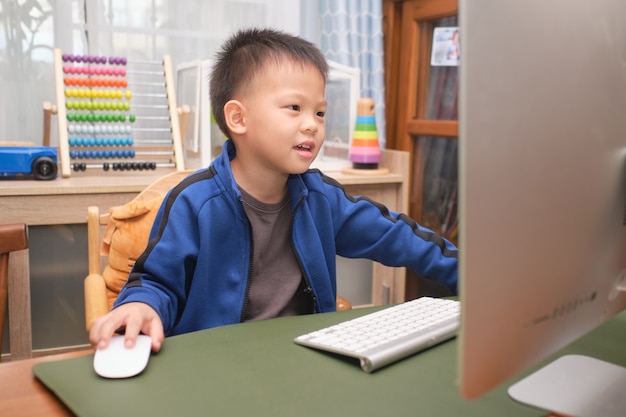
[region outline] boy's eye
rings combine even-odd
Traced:
[[[288,106],[291,110],[298,111],[300,111],[300,106],[298,105],[291,105],[289,106]]]
[[[319,112],[318,112],[315,114],[319,117],[323,118],[325,116],[325,112],[321,111]]]

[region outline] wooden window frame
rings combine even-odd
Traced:
[[[430,54],[432,42],[433,21],[458,14],[458,0],[407,0],[386,2],[385,14],[401,21],[401,29],[394,28],[393,32],[386,31],[389,39],[386,44],[391,56],[387,66],[388,72],[387,86],[391,92],[388,96],[391,107],[387,109],[389,120],[393,121],[387,131],[387,148],[409,151],[413,163],[411,177],[411,195],[409,205],[409,215],[417,221],[421,222],[421,212],[423,188],[423,175],[424,163],[420,148],[415,137],[424,136],[435,136],[456,139],[458,135],[458,120],[435,120],[425,119],[430,70]],[[400,39],[394,42],[399,33]]]

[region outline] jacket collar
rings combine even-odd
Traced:
[[[241,194],[238,188],[233,175],[230,163],[236,156],[236,149],[232,140],[229,139],[224,143],[221,154],[213,163],[218,172],[224,174],[222,177],[228,192],[238,200],[241,200]],[[304,197],[309,193],[302,176],[306,174],[291,174],[288,180],[288,187],[292,209]]]

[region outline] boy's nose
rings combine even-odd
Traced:
[[[319,126],[318,125],[314,120],[310,119],[303,124],[303,126],[304,132],[308,135],[315,135],[317,134],[319,130]]]
[[[320,130],[324,128],[324,122],[320,123],[314,115],[305,119],[302,124],[302,128],[305,133],[312,136],[318,134]]]

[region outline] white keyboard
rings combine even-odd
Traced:
[[[297,344],[360,359],[361,368],[367,372],[371,372],[401,359],[456,336],[460,322],[460,301],[427,297],[422,297],[325,328],[294,338]]]

